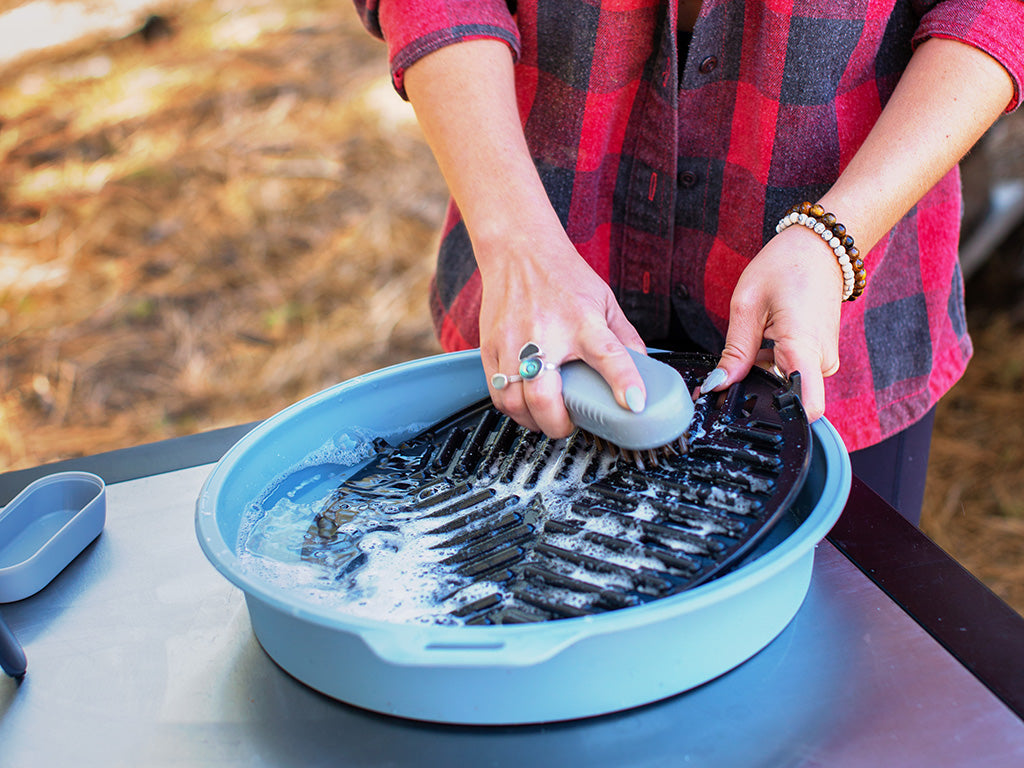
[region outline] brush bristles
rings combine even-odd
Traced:
[[[685,455],[689,449],[687,438],[684,434],[672,442],[662,446],[648,449],[625,449],[614,444],[591,433],[586,433],[599,450],[608,450],[615,457],[623,457],[643,472],[647,467],[654,468],[661,466],[661,461],[676,456]]]

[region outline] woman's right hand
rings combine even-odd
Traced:
[[[544,353],[545,362],[557,365],[580,358],[603,376],[623,408],[642,410],[646,395],[643,381],[625,347],[644,352],[644,344],[621,310],[606,282],[579,255],[551,210],[548,225],[519,226],[515,235],[494,242],[474,244],[480,261],[483,286],[480,314],[480,339],[483,364],[489,383],[494,373],[513,374],[519,369],[519,352],[525,343],[534,342]],[[514,382],[497,391],[491,384],[491,396],[496,406],[526,427],[558,439],[567,435],[574,429],[561,397],[561,378],[556,370],[548,370],[534,380]]]

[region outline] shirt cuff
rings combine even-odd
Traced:
[[[404,87],[404,75],[406,70],[422,57],[445,46],[474,39],[498,39],[508,44],[515,59],[520,57],[520,40],[518,28],[504,0],[381,0],[379,7],[379,23],[387,46],[393,84],[402,98],[407,98]]]
[[[985,52],[1005,68],[1013,82],[1014,94],[1005,112],[1012,112],[1020,105],[1024,94],[1024,46],[1020,46],[1020,30],[1024,28],[1024,3],[1019,0],[989,0],[969,2],[955,2],[949,0],[938,3],[923,16],[913,40],[915,47],[926,39],[933,37],[957,40]]]

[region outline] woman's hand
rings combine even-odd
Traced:
[[[708,389],[717,389],[744,378],[753,364],[776,365],[785,376],[797,371],[801,374],[802,403],[809,419],[813,421],[823,415],[825,407],[824,379],[839,370],[838,342],[843,279],[836,257],[818,235],[800,226],[793,226],[776,235],[757,255],[742,273],[732,296],[728,331],[724,350],[718,368],[725,372],[708,381]],[[771,348],[762,349],[762,339],[773,342]]]
[[[494,373],[514,374],[519,369],[519,351],[526,342],[534,342],[544,351],[544,361],[555,365],[581,358],[608,381],[621,407],[642,410],[646,394],[642,380],[625,347],[645,351],[640,336],[624,316],[607,284],[591,269],[574,248],[554,215],[547,226],[522,227],[514,239],[506,238],[499,243],[475,247],[489,251],[480,258],[483,288],[480,318],[481,357],[489,382]],[[556,438],[566,436],[574,429],[561,397],[561,378],[555,370],[549,370],[533,380],[510,383],[500,391],[491,386],[491,396],[496,406],[524,426]]]

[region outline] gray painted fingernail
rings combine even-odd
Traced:
[[[728,376],[727,371],[721,368],[716,368],[710,372],[701,385],[700,390],[702,395],[714,390],[726,382]]]
[[[643,411],[645,407],[645,398],[643,393],[639,386],[633,385],[628,388],[625,392],[625,400],[630,410],[635,413],[639,413]]]

